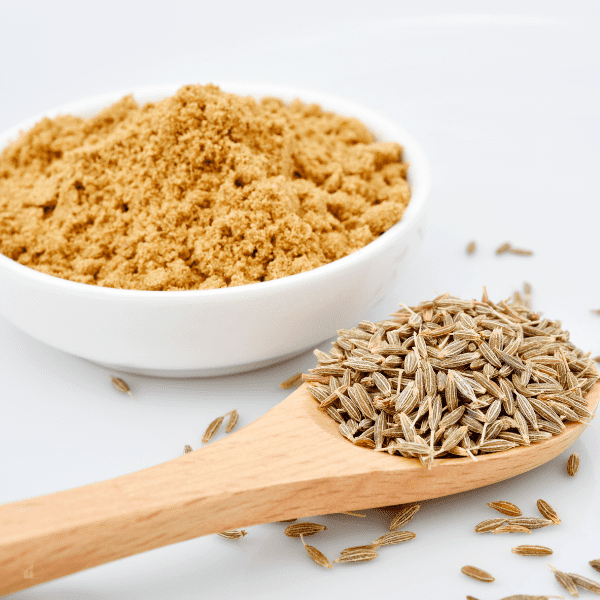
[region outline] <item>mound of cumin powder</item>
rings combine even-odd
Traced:
[[[261,101],[226,93],[214,85],[182,87],[173,97],[140,107],[128,96],[89,120],[68,115],[40,121],[0,154],[0,252],[22,264],[53,276],[93,285],[138,290],[185,290],[220,288],[270,280],[306,271],[340,258],[368,244],[400,220],[411,196],[400,144],[378,142],[362,123],[296,101],[288,105],[272,97]]]

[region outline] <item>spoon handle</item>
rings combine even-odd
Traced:
[[[293,478],[310,479],[308,464],[295,469],[289,458],[298,450],[286,437],[288,432],[277,425],[286,419],[281,409],[285,401],[257,421],[216,443],[163,464],[106,481],[0,506],[0,596],[120,558],[169,544],[238,527],[295,517],[299,488],[306,487],[305,481],[294,485]]]

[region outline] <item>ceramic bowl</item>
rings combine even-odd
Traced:
[[[21,330],[52,347],[115,370],[138,374],[174,377],[210,376],[241,372],[276,363],[312,349],[335,334],[336,330],[356,323],[393,288],[398,275],[406,266],[422,237],[430,184],[428,163],[420,147],[402,128],[386,118],[355,103],[312,91],[271,86],[219,83],[224,91],[256,97],[273,96],[288,102],[295,98],[320,104],[324,109],[361,119],[380,141],[396,141],[404,146],[404,159],[410,163],[408,179],[412,189],[412,198],[402,220],[373,242],[350,255],[314,270],[276,280],[225,289],[163,292],[111,289],[73,282],[41,273],[0,255],[0,314]],[[175,93],[180,84],[119,92],[64,106],[33,118],[0,135],[0,149],[46,115],[71,114],[89,117],[131,92],[139,103],[159,100]]]

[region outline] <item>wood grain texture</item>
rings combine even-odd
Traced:
[[[276,407],[246,427],[220,441],[157,466],[111,480],[53,494],[0,506],[0,596],[116,559],[207,534],[286,519],[397,504],[448,495],[495,483],[539,466],[562,453],[587,427],[570,423],[562,434],[531,446],[479,457],[477,463],[468,458],[439,459],[431,470],[424,469],[417,460],[388,455],[352,445],[339,434],[336,423],[317,408],[317,404],[303,386]],[[594,411],[600,395],[600,381],[588,393],[589,408]]]

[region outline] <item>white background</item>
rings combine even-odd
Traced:
[[[44,2],[0,2],[0,131],[54,106],[110,91],[170,82],[203,83],[222,80],[273,83],[323,91],[361,103],[399,122],[421,142],[431,161],[434,185],[426,239],[410,271],[405,273],[393,294],[364,318],[382,318],[400,302],[415,303],[446,291],[465,297],[478,296],[485,283],[493,300],[507,297],[525,281],[532,283],[534,308],[561,320],[579,346],[600,355],[600,318],[589,311],[599,306],[597,230],[600,219],[600,86],[600,11],[596,2],[322,2],[284,3],[271,1],[211,3],[106,1],[102,3]],[[239,542],[211,536],[144,553],[15,594],[14,599],[94,600],[353,597],[401,598],[425,600],[473,597],[492,600],[514,593],[562,594],[543,558],[513,556],[509,548],[522,542],[552,546],[552,565],[600,579],[586,562],[600,557],[600,447],[597,428],[590,428],[572,448],[581,454],[581,470],[573,480],[565,475],[566,454],[529,474],[477,491],[426,503],[409,527],[418,537],[406,545],[382,548],[376,562],[322,569],[306,558],[299,541],[283,537],[281,523],[256,526]],[[172,380],[127,376],[137,400],[118,394],[103,370],[44,346],[0,320],[0,502],[8,502],[113,477],[175,458],[187,442],[196,449],[206,425],[217,415],[237,407],[242,427],[287,396],[277,383],[314,363],[310,354],[275,367],[243,375],[209,379]],[[537,498],[549,500],[563,518],[563,525],[539,530],[527,537],[476,535],[474,524],[495,514],[484,504],[501,498],[519,504],[526,514],[535,515]],[[334,560],[343,547],[369,542],[387,530],[388,514],[373,509],[365,520],[339,515],[313,519],[329,527],[310,541]],[[463,564],[476,564],[497,576],[493,585],[476,582],[459,573]],[[535,251],[535,257],[495,256],[494,249],[505,240]],[[464,248],[472,238],[479,244],[476,254],[467,258]]]

